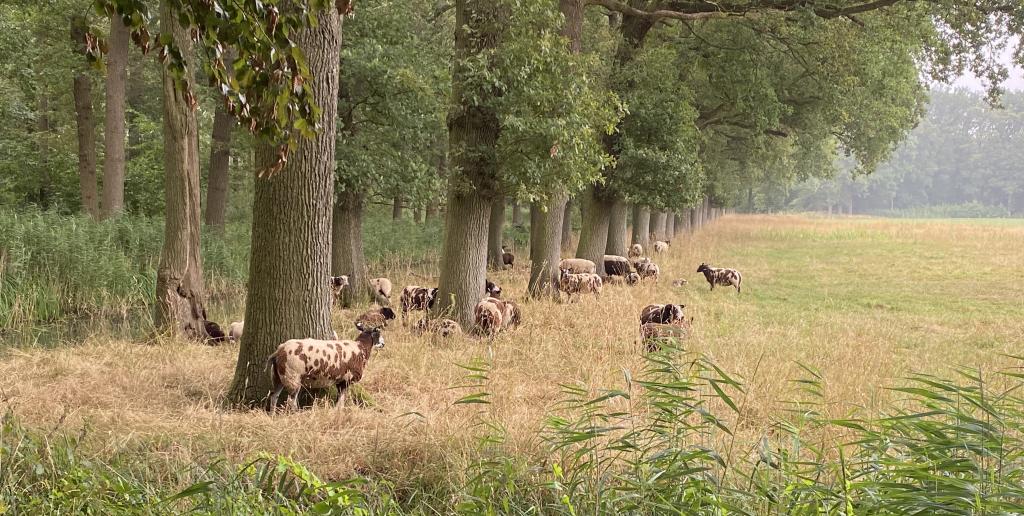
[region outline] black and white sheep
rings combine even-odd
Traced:
[[[343,405],[346,387],[361,380],[373,349],[385,346],[379,328],[367,328],[356,322],[356,328],[361,332],[355,340],[292,339],[280,344],[277,349],[267,360],[272,372],[273,388],[268,401],[268,411],[275,412],[281,391],[287,391],[286,405],[293,410],[297,409],[297,393],[302,388],[324,388],[335,385],[339,394],[335,405]]]
[[[403,322],[410,311],[427,311],[435,305],[438,288],[429,288],[412,285],[404,288],[401,296],[402,314]]]
[[[345,288],[349,286],[349,277],[345,274],[340,276],[334,276],[330,277],[329,282],[332,292],[332,299],[337,303]]]
[[[604,255],[603,258],[604,271],[607,276],[626,276],[631,270],[631,262],[625,257],[614,255]]]
[[[488,296],[496,298],[500,298],[501,293],[502,289],[494,283],[488,279],[485,279],[485,283],[484,294]]]
[[[742,275],[738,270],[727,268],[715,268],[703,263],[698,267],[697,272],[703,273],[710,286],[710,290],[714,290],[715,285],[732,286],[736,287],[737,293],[741,293],[741,287]]]
[[[656,282],[660,275],[660,269],[658,265],[654,263],[648,258],[644,258],[634,263],[635,269],[641,280],[649,278],[653,278]]]
[[[640,324],[652,323],[665,324],[675,324],[685,320],[684,311],[685,305],[669,304],[651,304],[642,309],[640,315]]]

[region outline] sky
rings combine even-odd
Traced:
[[[1015,65],[1010,68],[1010,77],[1002,85],[1006,91],[1019,91],[1024,90],[1024,69]],[[956,80],[952,84],[953,87],[964,87],[977,92],[984,92],[985,88],[982,80],[972,74],[967,73]],[[1001,52],[1000,57],[1001,62],[1008,65],[1012,63],[1012,50],[1017,40],[1012,40],[1008,46]]]

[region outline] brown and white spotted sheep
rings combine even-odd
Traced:
[[[332,292],[332,298],[336,303],[340,298],[344,288],[349,286],[349,279],[347,275],[340,276],[334,276],[330,277],[329,282]]]
[[[389,300],[393,289],[392,282],[387,278],[382,277],[380,278],[374,278],[370,280],[370,283],[376,296]]]
[[[640,315],[640,324],[652,323],[667,324],[676,324],[684,320],[684,311],[685,305],[669,304],[651,304],[642,309]]]
[[[645,258],[644,260],[639,261],[634,264],[637,273],[641,280],[649,278],[653,278],[656,282],[660,275],[660,269],[658,265]]]
[[[433,319],[423,318],[417,322],[416,327],[418,333],[429,332],[437,334],[444,338],[463,334],[462,327],[455,321],[447,318],[437,319]]]
[[[522,321],[522,313],[518,305],[513,300],[505,300],[491,297],[484,300],[496,304],[501,311],[502,315],[502,329],[517,327]]]
[[[438,289],[422,287],[413,285],[405,287],[401,295],[402,317],[404,322],[409,311],[426,311],[433,307],[436,299]]]
[[[596,274],[573,274],[568,271],[563,269],[560,274],[558,285],[559,291],[567,294],[570,301],[572,300],[574,293],[578,298],[580,294],[592,293],[599,296],[603,287],[603,281],[601,277]]]
[[[667,251],[669,247],[669,243],[662,241],[655,241],[653,246],[655,253],[661,253]]]
[[[640,282],[640,276],[635,272],[630,272],[624,276],[609,275],[608,277],[603,280],[606,284],[634,286]]]
[[[724,268],[715,268],[703,263],[698,268],[696,272],[703,273],[710,286],[710,290],[714,290],[715,285],[734,286],[739,294],[741,291],[741,285],[742,277],[740,272],[734,269]]]
[[[503,265],[514,269],[514,264],[515,258],[514,254],[510,252],[503,246],[502,249],[502,259]]]
[[[578,258],[569,258],[559,261],[559,267],[560,271],[567,271],[573,274],[593,274],[597,271],[595,263],[589,260]]]
[[[286,405],[293,410],[297,409],[297,393],[303,387],[316,389],[337,386],[338,394],[337,405],[342,405],[344,398],[344,391],[348,386],[361,380],[373,348],[384,347],[384,342],[379,329],[365,327],[357,322],[356,326],[360,333],[356,340],[335,340],[295,339],[283,342],[267,360],[272,372],[273,388],[268,401],[268,411],[275,412],[281,391],[287,391]]]
[[[358,316],[355,320],[356,323],[362,323],[363,327],[385,329],[388,323],[396,318],[396,313],[389,307],[383,307],[369,310]]]
[[[501,293],[502,289],[494,283],[488,279],[485,279],[485,283],[484,294],[489,297],[500,298]]]
[[[500,301],[494,298],[488,297],[480,301],[474,309],[474,329],[477,333],[494,337],[501,329],[504,322],[504,308]]]
[[[630,260],[634,260],[638,258],[643,255],[643,248],[640,244],[636,243],[629,248],[628,252],[628,256]]]
[[[687,338],[690,332],[690,323],[684,320],[681,324],[672,324],[646,323],[641,326],[641,340],[647,352],[654,352],[661,350],[661,344],[667,341],[678,341]]]

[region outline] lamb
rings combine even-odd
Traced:
[[[661,349],[660,342],[668,340],[680,340],[685,338],[689,335],[690,326],[688,322],[683,321],[680,325],[672,324],[646,323],[641,326],[641,339],[647,352],[655,352]]]
[[[625,276],[630,272],[631,268],[630,261],[625,257],[614,255],[603,255],[603,261],[605,274],[609,276]]]
[[[595,274],[597,269],[595,263],[589,260],[578,258],[567,258],[569,259],[564,259],[559,262],[559,269],[562,271],[567,271],[573,274]]]
[[[502,289],[494,283],[488,279],[485,279],[485,286],[484,293],[488,296],[496,298],[500,297]]]
[[[653,278],[656,282],[658,280],[660,273],[660,268],[648,259],[646,258],[640,261],[639,261],[634,264],[637,273],[641,279]]]
[[[349,279],[347,275],[343,275],[339,276],[333,276],[328,280],[332,290],[332,297],[336,303],[341,295],[345,287],[349,286]]]
[[[444,338],[464,333],[461,327],[456,321],[447,318],[437,319],[433,319],[423,318],[417,322],[416,328],[419,333],[426,332],[430,332],[435,333]]]
[[[382,329],[386,327],[390,321],[396,318],[395,312],[389,307],[381,307],[383,308],[371,309],[356,317],[355,322],[360,323],[365,327],[372,327]]]
[[[492,337],[501,329],[504,323],[503,306],[499,305],[500,301],[489,297],[480,301],[476,306],[474,310],[474,328],[478,333],[485,334]]]
[[[581,274],[572,274],[567,269],[562,269],[560,274],[558,286],[559,291],[567,293],[569,300],[571,301],[573,294],[594,293],[596,295],[600,295],[603,285],[601,277],[596,274],[585,273]]]
[[[227,340],[230,342],[239,342],[242,336],[244,328],[244,321],[235,321],[230,324],[227,336]],[[332,336],[333,340],[338,340],[338,334],[332,329]]]
[[[672,282],[672,286],[675,287],[680,287],[685,286],[688,282],[688,280],[684,279],[677,279]]]
[[[741,291],[741,286],[742,276],[738,270],[726,268],[715,268],[703,263],[698,267],[697,272],[703,273],[710,286],[710,291],[714,289],[715,285],[732,286],[736,288],[738,295]]]
[[[642,308],[640,316],[640,324],[643,325],[647,323],[670,324],[675,324],[684,320],[684,311],[685,305],[667,304],[652,304]]]
[[[387,300],[390,300],[390,296],[393,288],[392,283],[388,278],[381,277],[379,278],[370,279],[370,283],[375,293],[375,296],[379,298],[382,297]]]
[[[413,285],[405,287],[401,295],[402,315],[403,322],[409,311],[426,311],[433,307],[435,303],[438,290],[437,288],[427,288]]]
[[[346,340],[293,339],[280,344],[277,349],[267,360],[272,369],[273,390],[268,401],[268,411],[273,413],[276,409],[279,396],[283,390],[287,390],[286,406],[297,411],[297,395],[300,388],[323,388],[333,385],[337,387],[338,395],[336,406],[342,406],[346,387],[361,380],[373,348],[383,348],[384,341],[378,328],[366,328],[360,323],[355,324],[360,333],[355,341]]]
[[[635,272],[630,272],[624,276],[609,275],[605,280],[608,284],[622,285],[624,284],[626,285],[633,286],[639,283],[640,279],[639,275]]]
[[[502,257],[503,265],[508,266],[514,270],[514,262],[515,258],[513,254],[510,252],[503,246],[502,249]]]
[[[654,252],[658,253],[666,252],[669,247],[669,243],[664,241],[654,241]]]
[[[635,243],[629,248],[628,255],[629,259],[633,260],[643,255],[643,247],[639,243]]]
[[[502,315],[503,317],[502,324],[503,322],[503,328],[513,328],[518,326],[522,321],[522,314],[518,305],[513,300],[500,300],[503,311]]]

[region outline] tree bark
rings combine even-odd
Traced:
[[[573,202],[569,199],[565,204],[563,219],[563,224],[561,238],[561,247],[563,251],[569,251],[572,247],[573,234],[572,221],[572,214]]]
[[[452,86],[453,104],[448,118],[449,152],[453,172],[449,174],[449,192],[438,296],[432,314],[446,314],[467,329],[473,326],[473,309],[483,294],[486,270],[488,222],[492,199],[498,195],[498,167],[496,147],[500,126],[498,116],[490,100],[497,91],[472,79],[471,61],[494,50],[497,46],[500,27],[500,8],[489,0],[456,0],[455,55]]]
[[[676,234],[676,212],[668,212],[666,218],[666,225],[665,240],[669,241],[675,238]]]
[[[186,97],[186,92],[175,87],[174,80],[165,69],[162,74],[162,85],[165,211],[165,233],[160,262],[157,272],[155,325],[161,330],[192,339],[204,339],[207,335],[205,328],[205,296],[200,249],[200,196],[198,142],[198,127],[195,110]],[[161,32],[172,36],[174,43],[183,55],[189,71],[195,70],[191,40],[186,29],[178,23],[177,13],[172,11],[169,0],[163,0],[161,4]],[[184,78],[189,88],[195,88],[194,76],[190,74]]]
[[[321,128],[313,138],[300,138],[283,169],[272,177],[257,178],[255,184],[250,271],[244,333],[240,346],[238,362],[228,397],[235,405],[256,406],[265,399],[271,387],[271,377],[265,370],[267,358],[280,343],[295,337],[331,338],[330,289],[328,283],[330,269],[336,125],[341,21],[335,9],[324,9],[319,12],[319,23],[296,32],[293,36],[305,55],[312,79],[311,84],[313,98],[321,110],[317,125]],[[274,161],[276,148],[261,143],[256,150],[256,166],[262,170]]]
[[[437,217],[438,213],[438,205],[434,201],[428,202],[425,208],[425,221],[429,221],[433,220]]]
[[[649,236],[650,232],[650,224],[651,214],[649,208],[639,205],[634,205],[633,212],[632,243],[641,245],[646,250],[650,244]]]
[[[695,233],[696,231],[700,229],[700,224],[699,217],[696,206],[689,209],[689,217],[690,223],[691,233]]]
[[[344,289],[341,301],[343,307],[350,307],[370,301],[369,293],[370,289],[368,273],[365,262],[362,233],[362,217],[365,203],[362,195],[353,191],[346,191],[339,194],[333,210],[332,225],[331,271],[332,276],[349,275],[350,288]]]
[[[205,215],[205,223],[219,233],[224,231],[229,188],[229,173],[231,142],[231,134],[235,121],[221,101],[216,108],[211,137],[207,197],[207,203]]]
[[[523,214],[520,206],[518,202],[512,201],[510,205],[510,209],[512,214],[512,222],[513,226],[520,227],[523,225]]]
[[[116,217],[123,211],[125,174],[125,113],[128,52],[129,46],[129,31],[117,14],[110,17],[110,34],[108,40],[108,52],[104,138],[103,191],[102,212],[104,218]]]
[[[663,211],[654,212],[651,231],[655,236],[656,240],[662,241],[666,240],[667,228],[667,214]]]
[[[561,241],[567,196],[563,194],[558,194],[551,197],[544,212],[535,202],[531,214],[531,272],[528,287],[529,295],[534,298],[551,297],[557,298],[559,293],[555,286],[558,280],[558,264],[561,258]]]
[[[609,225],[607,245],[605,250],[606,254],[622,256],[626,256],[628,252],[627,223],[627,218],[628,208],[625,202],[621,200],[617,200],[612,203],[609,218]]]
[[[95,220],[99,218],[99,201],[97,195],[97,177],[96,166],[97,160],[95,126],[92,97],[92,82],[90,76],[83,71],[78,71],[73,80],[73,95],[76,115],[78,158],[78,169],[82,207],[82,211]],[[76,53],[84,56],[85,36],[88,29],[86,17],[78,15],[71,17],[71,37]]]
[[[413,219],[415,223],[420,224],[424,222],[424,212],[422,207],[416,207],[413,212]]]
[[[581,217],[583,222],[576,257],[592,261],[596,264],[602,264],[608,239],[609,219],[612,202],[603,198],[595,186],[591,186],[581,194]],[[598,273],[604,277],[603,267],[598,267]]]
[[[392,212],[393,220],[401,220],[403,216],[404,211],[404,207],[403,200],[400,196],[395,196],[393,200],[393,210]]]
[[[487,259],[488,265],[491,269],[499,270],[503,268],[503,257],[502,244],[505,221],[505,203],[504,198],[499,196],[491,202],[489,222]]]

